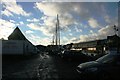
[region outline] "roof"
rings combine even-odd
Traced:
[[[18,27],[16,27],[14,31],[12,31],[14,32],[10,34],[8,38],[8,40],[26,40],[26,38]]]

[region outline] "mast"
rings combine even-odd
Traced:
[[[56,29],[55,33],[56,39],[56,45],[58,45],[57,42],[58,44],[57,40],[58,42],[57,33],[58,35],[57,25],[56,23]]]
[[[60,29],[59,22],[58,13],[57,16],[57,22],[58,32],[59,42],[59,46],[60,44]]]
[[[53,38],[52,45],[54,45],[54,35],[53,33]]]
[[[56,25],[55,34],[56,40],[55,41],[56,45],[60,45],[60,31],[59,22],[58,13],[57,16],[57,20]]]

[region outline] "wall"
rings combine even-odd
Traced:
[[[37,54],[37,49],[32,43],[27,40],[2,40],[2,54],[11,54],[9,55],[14,54],[19,54],[17,55],[22,54],[26,55],[31,54]]]
[[[0,80],[2,80],[2,40],[0,40]]]
[[[24,44],[23,46],[23,40],[3,40],[2,43],[2,54],[23,54],[23,48]]]
[[[120,38],[120,13],[118,13],[118,35]],[[120,2],[118,2],[118,12],[120,12]]]
[[[30,42],[26,40],[25,42],[24,40],[24,50],[25,48],[24,53],[27,54],[36,54],[37,52],[37,48]]]

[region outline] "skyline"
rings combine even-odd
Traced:
[[[37,45],[38,44],[44,45],[48,45],[52,44],[52,40],[53,32],[55,32],[55,27],[57,19],[57,14],[59,15],[59,19],[61,31],[61,43],[63,44],[74,43],[92,40],[103,39],[108,37],[106,36],[114,35],[114,31],[113,26],[116,25],[118,26],[118,3],[116,2],[111,2],[113,3],[107,2],[88,2],[90,3],[84,2],[18,2],[14,1],[16,2],[3,2],[2,5],[2,11],[1,13],[2,17],[0,20],[1,24],[0,22],[1,29],[0,27],[0,38],[2,38],[7,39],[7,38],[17,26],[19,27],[22,32],[26,37],[29,40],[34,44]]]

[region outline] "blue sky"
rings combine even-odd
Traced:
[[[2,38],[7,39],[7,38],[12,32],[15,28],[17,26],[19,27],[22,32],[26,37],[28,39],[34,44],[36,45],[39,44],[46,45],[50,45],[52,41],[52,37],[55,31],[56,17],[57,13],[59,16],[61,32],[61,44],[67,44],[73,42],[73,43],[87,41],[99,39],[103,39],[107,37],[109,35],[114,35],[113,24],[118,25],[118,3],[116,2],[18,2],[14,1],[16,2],[3,2],[2,5],[2,9],[1,13],[2,17],[0,20],[0,38]]]

